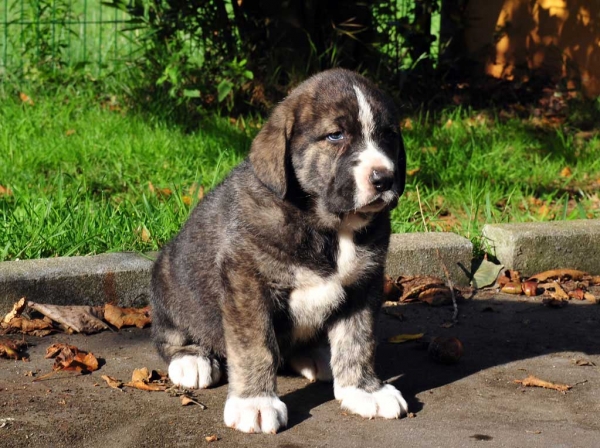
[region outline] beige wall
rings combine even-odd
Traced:
[[[467,26],[465,35],[468,53],[483,63],[486,74],[499,78],[512,79],[523,79],[530,73],[538,72],[559,79],[580,80],[583,91],[589,96],[600,96],[600,0],[471,0],[467,9]],[[571,82],[571,86],[576,86],[578,82]]]

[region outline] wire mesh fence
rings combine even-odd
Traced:
[[[0,74],[19,73],[33,79],[38,72],[62,73],[74,70],[87,73],[94,77],[125,70],[143,48],[143,39],[138,38],[143,31],[131,26],[131,18],[125,10],[112,7],[99,0],[0,0]],[[402,18],[412,20],[412,10],[415,0],[394,0],[382,3],[392,7],[377,17],[378,6],[374,6],[378,31],[388,34],[387,44],[381,49],[394,58],[398,69],[405,67],[411,63],[401,44],[403,39],[399,24]],[[432,33],[439,36],[439,12],[432,15]],[[121,0],[122,5],[133,7],[140,4],[135,0]],[[437,46],[433,44],[430,55],[434,60],[437,56]]]
[[[112,72],[125,67],[139,49],[136,38],[136,33],[127,22],[129,18],[126,12],[105,5],[99,0],[0,0],[0,73],[24,71],[32,75],[40,68],[53,71],[75,68],[89,72],[93,76],[99,76],[104,72]]]

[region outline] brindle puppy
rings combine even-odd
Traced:
[[[224,415],[226,425],[244,432],[274,433],[287,423],[287,406],[277,397],[276,372],[284,361],[308,379],[333,380],[335,396],[346,410],[368,417],[397,418],[408,409],[400,392],[391,385],[383,385],[374,372],[375,322],[382,299],[382,282],[390,232],[390,210],[396,205],[405,183],[405,158],[396,111],[389,97],[360,75],[338,68],[314,76],[297,87],[275,110],[253,142],[249,156],[194,211],[180,233],[162,251],[153,270],[153,336],[159,352],[169,364],[169,376],[174,383],[186,387],[206,388],[220,382],[223,362],[227,362],[229,389]]]

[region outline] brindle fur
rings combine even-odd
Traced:
[[[396,200],[377,213],[355,213],[352,198],[356,187],[351,174],[356,152],[362,147],[361,127],[357,120],[358,106],[353,85],[359,86],[369,101],[376,123],[374,138],[380,148],[397,163],[393,188],[397,198],[403,191],[405,164],[396,111],[389,98],[363,77],[349,71],[336,69],[312,77],[292,92],[275,110],[254,141],[248,158],[232,171],[226,180],[207,196],[193,212],[181,231],[162,251],[154,266],[152,283],[153,336],[160,355],[168,362],[177,357],[191,354],[227,361],[230,394],[243,398],[276,394],[276,372],[286,358],[310,344],[327,339],[331,347],[331,367],[337,385],[360,388],[370,392],[380,388],[382,383],[374,373],[375,321],[382,298],[382,280],[390,233],[389,213]],[[349,283],[343,285],[343,297],[315,328],[309,328],[300,336],[294,335],[295,322],[290,310],[290,295],[297,286],[299,268],[325,279],[336,272],[340,230],[345,226],[350,229],[360,265]],[[343,145],[332,145],[324,136],[344,128],[349,137]]]

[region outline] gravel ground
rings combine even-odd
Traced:
[[[567,307],[556,309],[543,306],[540,298],[526,298],[486,292],[460,302],[459,324],[449,328],[442,327],[452,316],[452,307],[435,308],[419,303],[398,306],[381,315],[377,368],[380,375],[403,391],[414,417],[391,421],[381,419],[367,420],[344,413],[334,399],[331,384],[309,383],[304,379],[283,374],[278,379],[279,393],[289,409],[289,427],[277,435],[246,435],[224,427],[222,417],[227,385],[195,392],[194,396],[208,407],[205,411],[196,406],[182,407],[179,400],[164,392],[147,392],[130,389],[121,391],[109,388],[99,376],[108,375],[127,381],[134,368],[167,369],[154,351],[148,329],[121,330],[89,336],[60,334],[42,338],[28,337],[30,362],[0,359],[0,447],[126,447],[201,446],[207,444],[206,436],[215,435],[219,438],[212,446],[283,447],[393,447],[397,446],[450,447],[488,446],[525,447],[598,447],[600,432],[600,305],[571,300]],[[56,375],[47,380],[32,382],[31,371],[38,377],[51,370],[52,360],[44,359],[45,349],[54,342],[66,342],[93,353],[105,362],[98,371],[85,376]],[[433,336],[456,336],[464,344],[464,357],[455,365],[439,365],[428,356],[427,343]],[[524,388],[512,381],[534,375],[544,380],[576,386],[567,393],[538,388]],[[399,344],[384,342],[392,334],[425,332],[424,340]],[[589,360],[597,366],[579,366],[574,362],[579,359]]]

